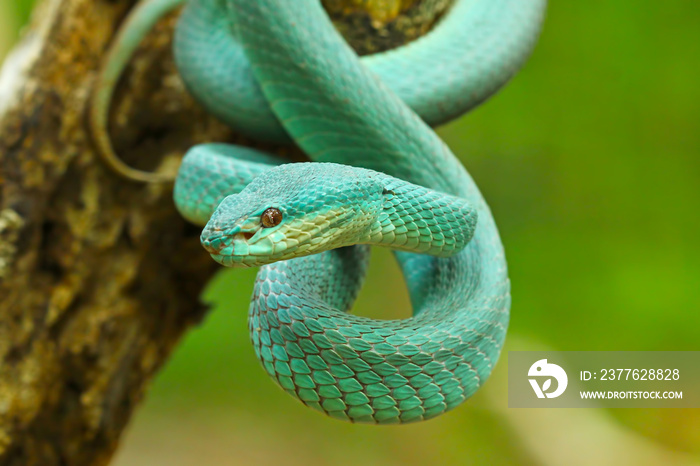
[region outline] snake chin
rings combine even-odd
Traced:
[[[217,262],[222,265],[227,267],[248,268],[253,267],[259,264],[250,263],[245,259],[249,256],[234,256],[218,254],[211,254],[211,257]]]

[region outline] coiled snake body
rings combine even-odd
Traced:
[[[459,0],[429,35],[399,49],[359,59],[339,36],[317,0],[195,0],[189,1],[176,30],[175,51],[179,70],[190,91],[217,116],[245,134],[277,141],[293,140],[314,163],[289,164],[256,150],[221,144],[195,146],[183,160],[173,192],[178,209],[188,220],[205,225],[201,243],[216,261],[228,266],[260,266],[249,311],[250,338],[264,367],[283,389],[309,406],[335,418],[368,423],[399,423],[430,419],[458,405],[474,393],[489,376],[501,350],[509,320],[510,294],[504,253],[492,215],[469,174],[429,126],[440,124],[476,106],[503,85],[523,63],[537,40],[546,0]],[[394,247],[411,295],[414,317],[401,320],[375,320],[347,313],[360,288],[367,267],[369,243]],[[104,128],[111,89],[130,52],[155,18],[183,0],[144,1],[114,45],[96,92],[92,114],[97,142],[110,165],[125,175],[145,180],[148,176],[124,166],[114,158]]]

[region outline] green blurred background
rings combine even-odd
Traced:
[[[513,294],[512,320],[506,350],[537,349],[576,350],[700,350],[700,216],[700,72],[700,2],[689,0],[662,2],[591,0],[585,2],[552,0],[544,33],[532,59],[512,83],[483,107],[440,131],[473,175],[493,209],[507,251]],[[684,464],[700,456],[700,410],[653,409],[583,410],[519,410],[506,408],[505,355],[487,386],[462,407],[428,423],[397,427],[355,426],[333,421],[297,403],[277,388],[257,363],[247,334],[246,315],[254,271],[223,271],[203,296],[214,308],[202,325],[189,333],[152,386],[145,403],[135,415],[116,458],[117,465],[272,464],[421,464]],[[384,318],[407,317],[408,303],[404,284],[389,253],[376,251],[369,280],[356,307],[365,315]],[[29,15],[31,0],[2,0],[0,7],[0,58],[9,50]]]

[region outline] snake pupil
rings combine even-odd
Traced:
[[[276,226],[280,224],[282,220],[282,213],[278,209],[274,208],[269,208],[264,211],[261,217],[261,221],[264,228],[270,228]]]

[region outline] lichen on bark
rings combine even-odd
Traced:
[[[454,0],[321,0],[338,29],[359,54],[363,55],[385,51],[418,38],[427,33],[452,4]]]

